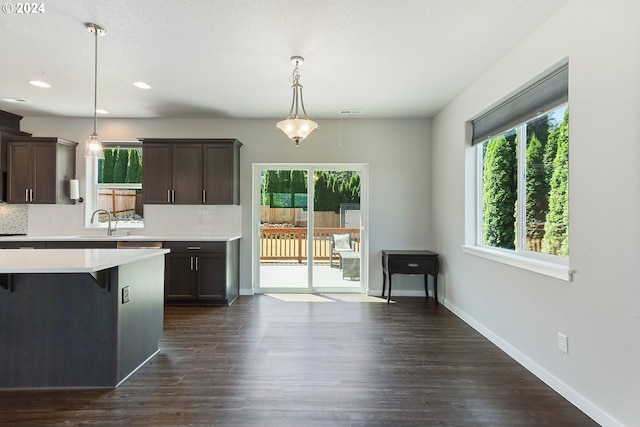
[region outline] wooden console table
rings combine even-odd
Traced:
[[[428,275],[432,275],[434,279],[434,297],[436,304],[438,304],[437,293],[437,278],[439,267],[438,254],[434,252],[426,250],[382,250],[383,281],[382,297],[385,296],[386,283],[388,278],[389,286],[389,290],[387,300],[389,304],[391,295],[392,283],[391,277],[394,273],[403,274],[424,274],[425,292],[428,298]]]

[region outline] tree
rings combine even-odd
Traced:
[[[114,178],[113,174],[114,170],[114,149],[104,149],[104,159],[102,162],[102,170],[101,177],[102,179],[98,182],[105,183],[114,183]]]
[[[331,211],[335,210],[334,206],[332,205],[331,200],[332,191],[329,185],[327,172],[321,171],[320,172],[316,172],[316,176],[314,192],[314,211]]]
[[[343,196],[343,200],[348,203],[360,203],[360,191],[361,187],[360,180],[360,173],[353,173],[348,181],[343,181],[343,188],[340,190]]]
[[[515,207],[517,199],[516,160],[516,140],[515,136],[506,137],[503,135],[488,142],[485,149],[483,175],[483,244],[508,249],[515,249]]]
[[[137,149],[131,149],[129,156],[129,167],[127,168],[125,182],[128,183],[141,183],[141,177],[142,165],[140,156]]]
[[[290,174],[290,181],[291,203],[291,207],[305,207],[307,206],[297,206],[296,199],[296,194],[307,194],[307,183],[306,172],[301,170],[292,170]]]
[[[526,239],[541,239],[544,235],[544,227],[548,205],[547,198],[547,186],[545,178],[545,170],[543,160],[544,154],[542,145],[534,132],[529,139],[526,149]]]
[[[545,236],[543,242],[542,251],[546,253],[568,256],[569,252],[568,232],[569,216],[568,194],[569,142],[568,134],[569,126],[569,110],[567,109],[562,123],[555,134],[557,149],[556,155],[553,164],[553,171],[550,184],[549,208],[545,224]]]
[[[274,200],[273,195],[277,186],[277,178],[278,180],[277,171],[267,170],[264,175],[263,185],[262,188],[263,200],[262,204],[266,206],[273,207]]]
[[[113,183],[122,183],[126,182],[126,178],[127,170],[129,162],[129,154],[128,150],[116,150],[117,155],[115,159],[115,162],[113,170]]]

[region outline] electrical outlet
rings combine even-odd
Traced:
[[[563,352],[567,354],[568,354],[568,337],[562,333],[558,333],[558,349]]]
[[[122,288],[122,304],[129,302],[130,298],[129,290],[129,286],[126,286]]]

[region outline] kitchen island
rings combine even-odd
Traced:
[[[0,388],[116,387],[158,352],[158,342],[163,333],[164,257],[170,250],[159,249],[1,249],[0,255]]]

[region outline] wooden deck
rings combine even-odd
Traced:
[[[307,263],[309,258],[308,247],[307,228],[301,227],[262,227],[260,237],[260,263],[271,263],[288,262]],[[360,245],[360,229],[354,228],[315,228],[313,231],[313,263],[329,263],[331,234],[350,234],[356,250],[359,251]],[[333,261],[337,260],[336,254]]]

